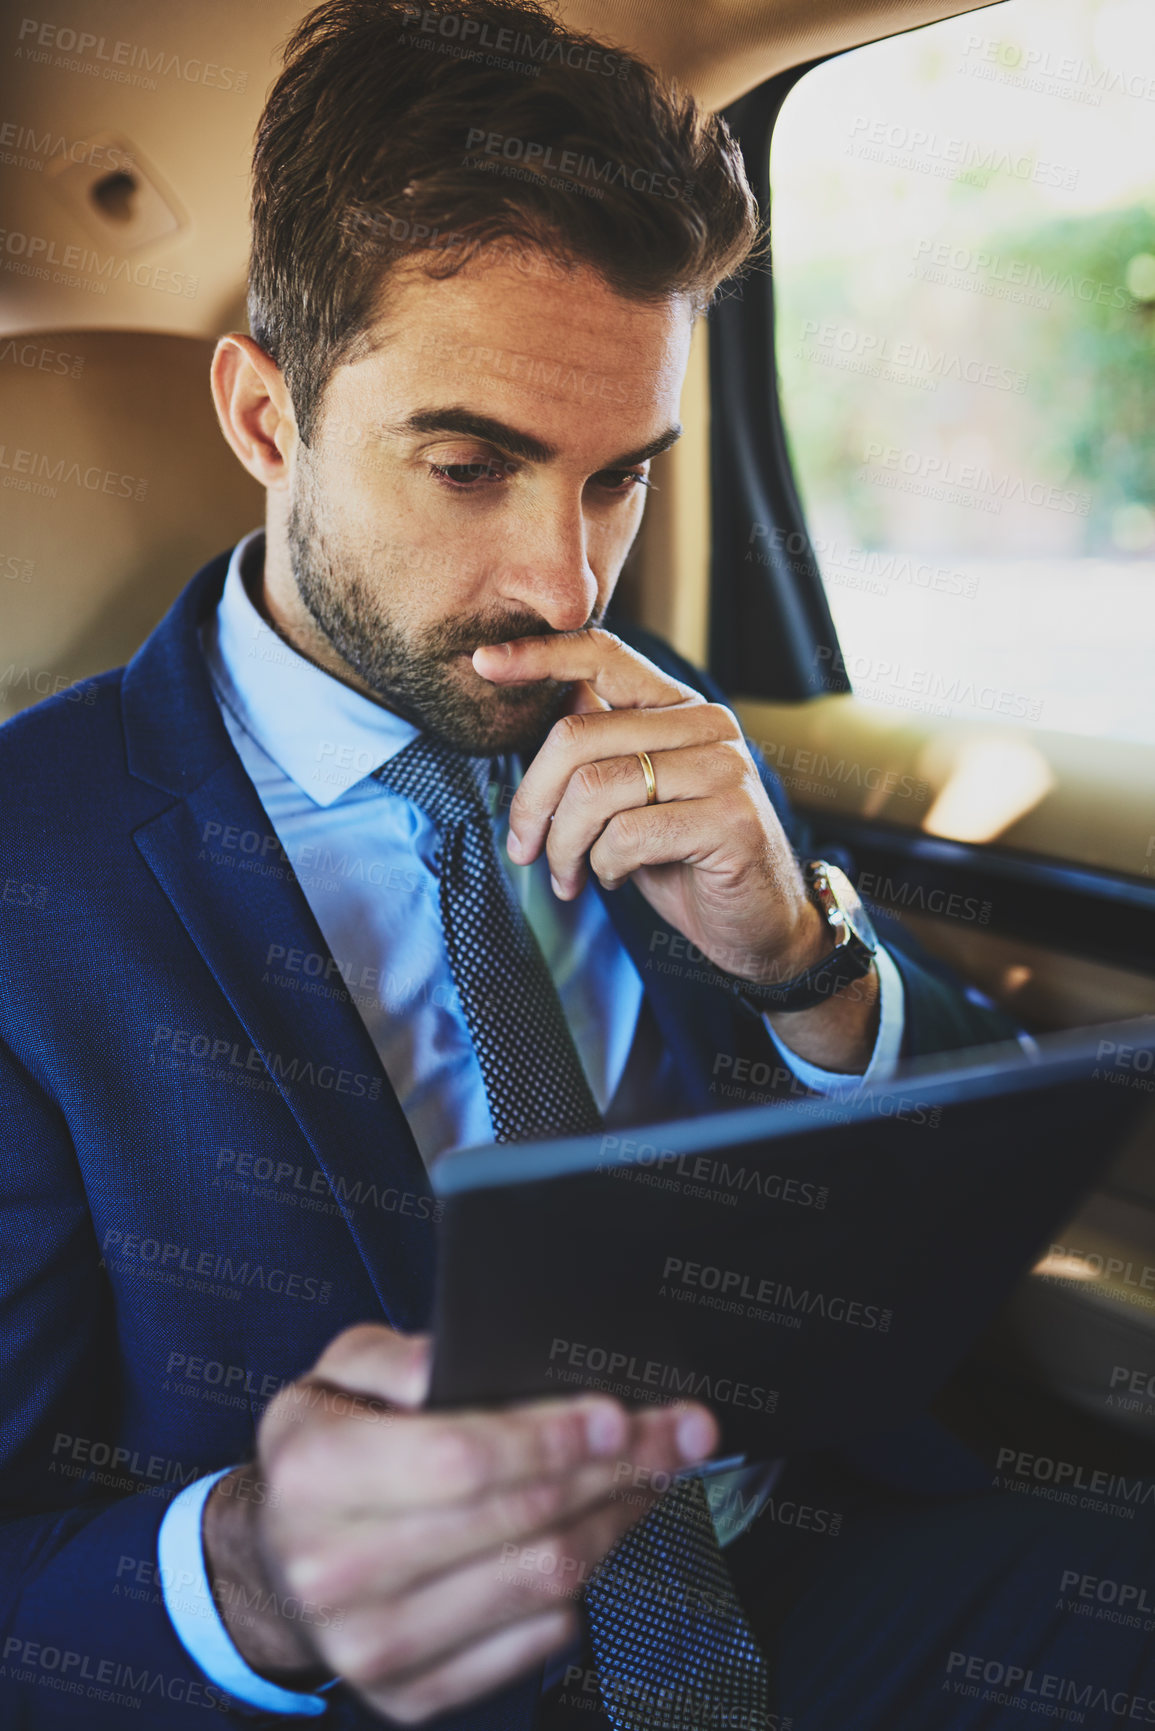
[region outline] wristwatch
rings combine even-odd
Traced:
[[[834,942],[831,950],[809,969],[787,981],[754,982],[718,971],[733,994],[755,1011],[800,1011],[821,1005],[845,985],[866,975],[878,950],[878,939],[872,922],[853,884],[840,868],[820,859],[801,862],[808,893],[830,926]]]

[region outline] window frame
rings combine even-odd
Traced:
[[[711,545],[708,627],[708,667],[726,690],[740,697],[778,701],[799,700],[852,690],[837,653],[820,661],[815,652],[820,644],[837,649],[838,639],[819,567],[811,551],[794,557],[776,542],[811,543],[793,473],[782,414],[775,348],[775,301],[769,255],[739,283],[725,290],[709,314]],[[723,111],[742,153],[746,173],[765,220],[770,212],[770,151],[774,126],[788,94],[807,73],[837,56],[824,56],[774,76]],[[773,532],[755,540],[757,526]]]
[[[737,703],[804,704],[834,693],[854,695],[838,653],[838,637],[792,469],[783,414],[775,342],[772,248],[766,260],[723,296],[709,313],[711,552],[708,607],[710,671]],[[803,807],[817,843],[850,846],[860,867],[901,872],[927,890],[948,879],[957,890],[996,902],[990,928],[1151,977],[1155,974],[1155,883],[1137,872],[1091,867],[1058,855],[1035,854],[1006,844],[953,842],[887,820]],[[777,74],[724,110],[764,218],[770,214],[770,159],[774,127],[789,93],[810,71],[870,43],[862,43]],[[793,556],[775,542],[800,539],[807,553]],[[753,540],[756,524],[776,533]],[[817,658],[819,646],[832,647],[834,655]],[[746,558],[756,545],[765,561]],[[890,32],[881,41],[915,32]]]

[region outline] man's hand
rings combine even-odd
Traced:
[[[215,1600],[237,1649],[253,1668],[289,1687],[303,1687],[322,1672],[339,1674],[372,1709],[406,1724],[470,1703],[514,1680],[575,1636],[579,1626],[573,1600],[602,1556],[655,1499],[650,1484],[708,1455],[717,1444],[717,1425],[705,1407],[689,1404],[630,1413],[610,1397],[593,1394],[534,1402],[494,1412],[420,1413],[429,1374],[429,1340],[368,1323],[337,1336],[309,1375],[279,1392],[260,1421],[257,1465],[244,1470],[260,1495],[238,1495],[231,1476],[218,1482],[205,1506],[204,1541]]]
[[[473,655],[474,670],[496,684],[549,680],[574,684],[569,712],[556,723],[527,771],[510,807],[510,858],[527,865],[545,849],[556,894],[567,901],[581,892],[589,867],[608,889],[632,878],[654,910],[722,969],[752,981],[783,982],[806,970],[834,947],[828,927],[809,897],[796,860],[731,710],[704,698],[601,628],[480,647]],[[862,1070],[873,1046],[877,1008],[877,978],[873,971],[813,1010],[771,1016],[783,1039],[804,1057],[831,1068]],[[649,806],[640,750],[652,758],[658,802]]]

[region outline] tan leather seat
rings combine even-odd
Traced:
[[[213,343],[205,338],[133,331],[57,331],[0,338],[0,516],[0,721],[65,684],[128,659],[197,566],[264,520],[264,493],[243,471],[220,434],[211,402],[208,372]]]

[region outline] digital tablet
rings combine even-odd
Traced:
[[[630,1405],[693,1398],[711,1406],[722,1424],[722,1453],[766,1458],[886,1432],[922,1410],[1127,1137],[1155,1135],[1155,1018],[1041,1037],[1030,1050],[1012,1042],[916,1061],[883,1086],[865,1084],[846,1100],[810,1098],[586,1137],[462,1150],[443,1157],[433,1169],[434,1188],[444,1201],[434,1331],[433,1405],[488,1404],[589,1389],[607,1390]]]

